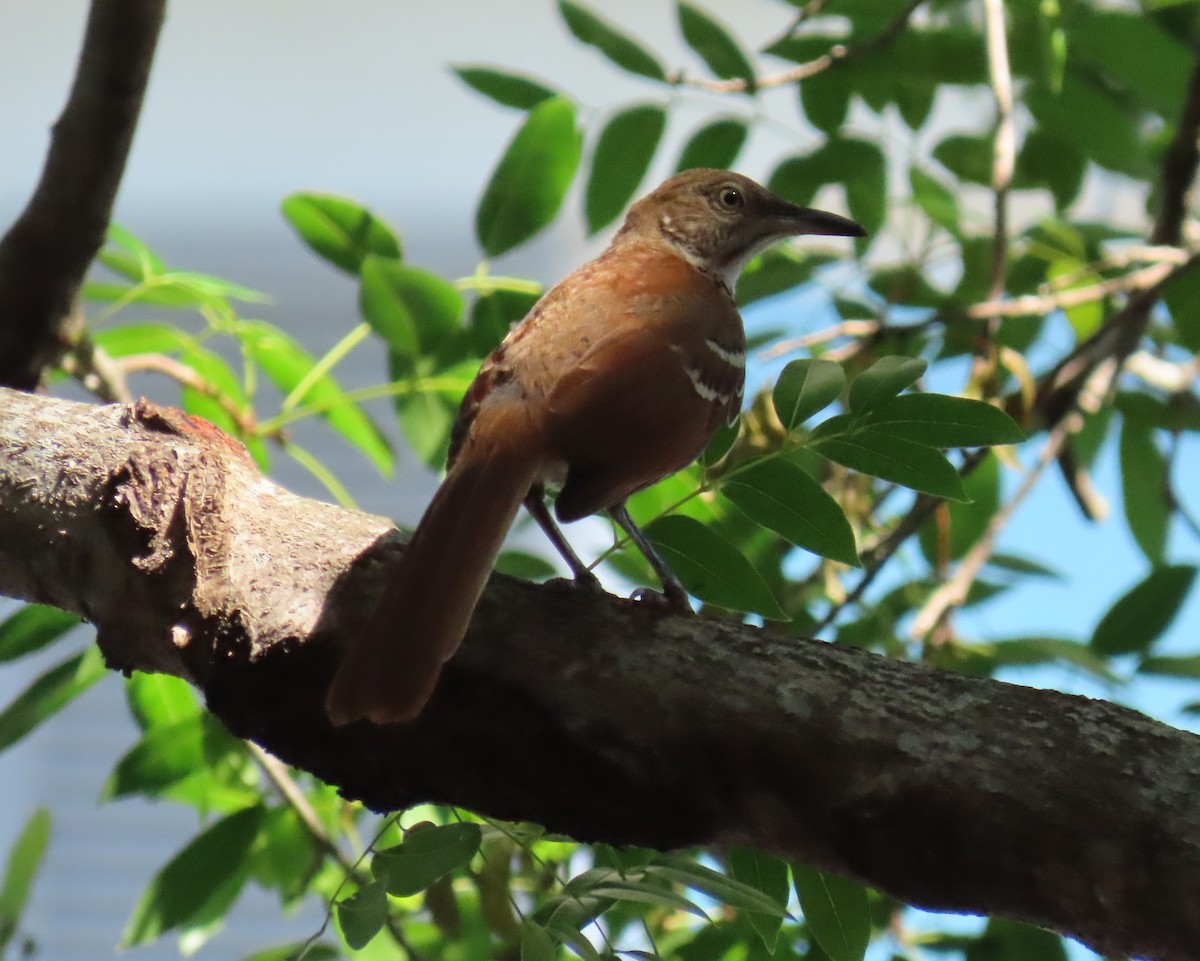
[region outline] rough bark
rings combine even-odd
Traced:
[[[44,370],[66,347],[76,300],[85,273],[102,244],[134,134],[165,9],[165,0],[93,0],[75,78],[67,103],[54,128],[42,176],[26,208],[0,241],[0,368],[0,384],[29,389],[37,386]]]
[[[656,847],[732,843],[756,846],[858,878],[913,904],[939,910],[1003,915],[1069,933],[1107,955],[1194,959],[1200,939],[1200,739],[1110,703],[943,672],[865,652],[714,620],[671,616],[614,598],[493,577],[466,642],[447,670],[427,713],[410,726],[331,728],[321,710],[324,689],[344,638],[353,631],[403,543],[386,521],[296,497],[260,477],[242,450],[208,425],[150,405],[94,407],[0,390],[0,592],[76,610],[97,625],[99,645],[114,668],[169,671],[192,679],[228,727],[380,810],[431,800],[462,805],[500,818],[534,821],[581,839]]]

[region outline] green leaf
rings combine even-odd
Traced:
[[[850,388],[849,405],[852,412],[857,415],[862,415],[877,405],[892,398],[916,382],[924,373],[928,365],[923,359],[900,356],[884,356],[856,377]]]
[[[478,296],[471,308],[471,345],[477,356],[486,356],[500,343],[514,325],[527,315],[539,298],[537,293],[523,291],[495,290]]]
[[[983,401],[934,393],[911,393],[874,403],[858,422],[873,429],[884,430],[894,436],[937,448],[990,446],[1019,443],[1024,440],[1024,433],[1004,411]]]
[[[609,877],[600,882],[586,888],[587,892],[596,897],[646,904],[666,908],[673,911],[680,910],[707,921],[711,920],[707,914],[694,903],[660,884],[652,884],[640,879],[638,875],[629,875],[623,878],[616,872],[608,872]]]
[[[919,167],[911,166],[909,172],[910,184],[914,200],[930,219],[957,237],[961,234],[958,202],[953,192]]]
[[[101,791],[100,801],[108,801],[138,793],[154,797],[199,771],[210,770],[224,757],[239,749],[240,742],[233,738],[216,718],[206,712],[186,717],[176,722],[153,727],[118,762]]]
[[[304,242],[317,254],[351,274],[357,274],[367,253],[398,260],[401,256],[400,242],[391,228],[364,207],[347,198],[311,193],[295,193],[282,202],[282,213]]]
[[[752,92],[754,83],[754,69],[746,55],[725,26],[698,7],[683,0],[678,0],[677,9],[680,28],[685,42],[700,56],[715,75],[721,79],[738,78],[747,82],[747,92]]]
[[[705,602],[734,611],[757,613],[768,619],[787,619],[787,614],[782,610],[759,573],[730,542],[695,519],[681,515],[667,515],[648,525],[644,531],[692,595]]]
[[[645,872],[702,892],[722,903],[738,909],[763,913],[773,917],[787,917],[786,908],[773,896],[746,882],[706,867],[689,858],[679,855],[660,855],[645,868]]]
[[[1055,137],[1052,131],[1038,129],[1030,132],[1026,137],[1017,158],[1013,184],[1019,188],[1047,187],[1053,195],[1057,209],[1062,212],[1074,201],[1082,186],[1088,160],[1084,153],[1076,147]]]
[[[45,647],[82,622],[77,615],[47,605],[27,604],[0,624],[0,663],[18,659]]]
[[[685,144],[675,168],[677,172],[698,168],[715,168],[724,169],[732,167],[746,140],[748,133],[748,126],[741,118],[725,117],[708,123],[694,132]]]
[[[488,256],[498,256],[533,236],[552,221],[559,209],[577,168],[581,151],[581,136],[576,127],[574,105],[563,97],[555,97],[544,101],[532,110],[505,151],[489,180],[476,212],[476,232],[480,245]]]
[[[543,101],[556,95],[554,90],[531,78],[514,72],[480,65],[464,65],[452,66],[453,72],[474,90],[502,105],[523,110],[531,109]]]
[[[803,865],[792,863],[793,882],[808,931],[833,961],[862,961],[870,939],[871,919],[866,889],[852,880]]]
[[[1130,531],[1139,547],[1152,565],[1160,563],[1164,558],[1172,509],[1167,500],[1167,467],[1165,459],[1154,440],[1152,428],[1148,424],[1127,416],[1122,419],[1119,449],[1125,515]]]
[[[773,855],[751,849],[734,847],[729,850],[729,865],[732,877],[771,898],[781,910],[786,911],[788,896],[788,864],[781,859]],[[768,953],[774,954],[784,916],[751,912],[748,916],[751,925],[762,941]]]
[[[1111,655],[1147,651],[1171,624],[1191,589],[1197,570],[1193,565],[1168,565],[1155,568],[1140,582],[1118,599],[1102,617],[1093,634],[1090,643],[1096,653]]]
[[[0,891],[0,956],[6,956],[6,949],[17,930],[33,884],[48,844],[51,826],[50,812],[44,808],[37,808],[28,819],[10,850]]]
[[[887,212],[887,186],[886,161],[883,152],[876,144],[858,139],[844,139],[831,142],[824,148],[841,166],[843,172],[841,180],[845,187],[847,204],[851,217],[862,225],[868,234],[874,234],[883,226]]]
[[[461,330],[464,307],[463,298],[452,284],[435,274],[397,261],[368,256],[362,263],[360,291],[360,309],[364,318],[385,341],[392,353],[411,360],[419,354],[432,354]]]
[[[89,646],[84,652],[61,663],[41,675],[0,713],[0,751],[6,750],[97,682],[106,672],[103,657],[96,646]]]
[[[1174,121],[1179,110],[1194,61],[1194,52],[1161,28],[1152,16],[1138,12],[1077,6],[1072,8],[1069,34],[1071,55],[1087,62],[1141,96],[1157,112]]]
[[[1034,636],[998,640],[989,645],[990,652],[997,663],[1007,665],[1037,665],[1053,663],[1079,668],[1110,683],[1115,681],[1116,677],[1108,668],[1106,661],[1090,648],[1076,640],[1058,637]]]
[[[660,105],[644,104],[626,108],[613,115],[601,131],[591,161],[591,170],[586,189],[585,210],[588,233],[595,233],[620,215],[644,177],[657,148],[666,124],[666,112]]]
[[[165,264],[148,246],[129,231],[114,223],[110,223],[107,232],[107,241],[109,245],[98,254],[98,260],[111,270],[133,281],[140,281],[164,273],[166,269]]]
[[[341,953],[331,945],[323,942],[293,942],[265,949],[243,957],[239,961],[295,961],[302,956],[305,961],[336,961],[341,957]]]
[[[1026,94],[1025,101],[1039,128],[1058,141],[1078,148],[1092,161],[1108,169],[1134,176],[1144,176],[1148,168],[1146,141],[1131,113],[1118,97],[1102,85],[1068,72],[1058,93],[1032,86]]]
[[[478,824],[465,822],[439,826],[434,825],[416,826],[408,832],[402,844],[376,853],[372,863],[372,872],[384,885],[388,893],[398,897],[409,896],[424,890],[445,875],[468,864],[477,852],[482,838],[481,830]]]
[[[837,502],[801,467],[779,456],[761,460],[730,475],[720,486],[720,491],[751,519],[797,545],[822,556],[854,566],[859,564],[853,531]]]
[[[1144,658],[1139,665],[1138,669],[1139,673],[1184,678],[1195,680],[1200,678],[1200,655],[1186,655],[1182,656],[1153,656]]]
[[[343,937],[350,948],[357,951],[365,947],[382,928],[387,918],[388,910],[387,896],[382,884],[376,882],[367,885],[350,897],[337,902],[336,915]]]
[[[390,473],[394,458],[390,445],[380,430],[358,405],[348,399],[335,379],[327,373],[310,379],[315,360],[299,343],[279,329],[261,321],[243,321],[238,324],[236,332],[248,357],[258,366],[285,396],[290,396],[302,381],[312,380],[306,390],[294,398],[296,405],[320,405],[320,415],[336,433],[361,452],[384,474]]]
[[[772,390],[773,405],[779,420],[788,431],[796,430],[806,420],[836,400],[841,394],[845,386],[845,374],[840,364],[822,359],[800,359],[789,363],[781,373]]]
[[[236,899],[245,880],[245,858],[262,822],[264,809],[256,806],[239,811],[213,823],[194,838],[157,873],[140,896],[127,923],[121,939],[121,947],[130,947],[152,941],[167,931],[209,923],[223,916]]]
[[[177,328],[166,324],[148,323],[144,324],[127,324],[91,331],[93,342],[111,356],[120,358],[134,354],[155,353],[171,355],[183,349],[193,342],[191,337]]]
[[[660,81],[666,80],[666,73],[659,60],[637,42],[582,5],[568,0],[559,0],[559,10],[569,30],[581,42],[593,46],[612,62],[626,71]]]
[[[849,430],[851,421],[845,414],[824,422],[815,429],[806,447],[822,456],[852,469],[925,493],[953,500],[964,501],[966,497],[960,476],[949,461],[935,449],[876,430],[867,429]]]
[[[194,690],[186,681],[170,675],[135,672],[126,680],[126,696],[129,709],[143,732],[152,727],[171,724],[199,714],[201,709]]]
[[[996,456],[988,454],[971,473],[963,478],[964,492],[970,502],[950,502],[945,505],[948,513],[937,512],[922,525],[919,534],[920,547],[926,559],[936,568],[964,556],[984,534],[1000,505],[1001,481],[999,462]],[[990,562],[995,566],[1004,566],[1006,560],[993,555]],[[1023,570],[1032,572],[1029,565],[1024,565]]]
[[[933,150],[933,157],[961,180],[987,185],[991,183],[993,155],[992,143],[984,137],[960,136],[952,136],[941,141]]]
[[[527,917],[520,922],[520,961],[554,961],[556,952],[554,943],[546,929]]]
[[[1170,311],[1173,325],[1180,341],[1189,351],[1200,352],[1200,269],[1193,268],[1175,275],[1163,285],[1164,298]]]

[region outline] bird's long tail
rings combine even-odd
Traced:
[[[527,420],[521,412],[504,409],[480,413],[496,423],[475,424],[474,437],[487,439],[469,443],[454,463],[421,520],[399,564],[398,569],[365,626],[347,650],[327,694],[326,711],[334,724],[344,724],[365,717],[380,725],[411,720],[421,712],[433,691],[442,667],[459,646],[499,550],[521,504],[540,470],[540,461],[532,448]]]

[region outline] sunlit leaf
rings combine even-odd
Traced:
[[[357,274],[364,257],[368,254],[397,259],[401,257],[400,241],[391,228],[360,204],[346,198],[312,193],[296,193],[284,199],[281,212],[304,242],[317,254],[351,274]]]
[[[50,812],[45,808],[37,808],[27,820],[10,849],[0,889],[0,955],[4,954],[18,928],[35,878],[41,865],[49,840],[51,825]]]
[[[502,105],[523,110],[531,109],[543,101],[556,95],[554,90],[534,79],[511,71],[482,65],[458,65],[451,68],[455,74],[473,89]]]
[[[697,168],[714,168],[723,169],[732,167],[747,138],[749,128],[743,119],[732,117],[724,117],[706,124],[694,132],[685,143],[676,166],[676,172]]]
[[[489,180],[476,212],[476,235],[487,256],[498,256],[533,236],[552,221],[559,209],[578,165],[581,149],[581,136],[576,127],[574,105],[563,97],[552,97],[533,108],[500,159]]]
[[[602,129],[591,159],[591,170],[585,194],[585,212],[588,231],[593,234],[620,215],[644,177],[656,150],[666,124],[666,111],[659,105],[643,104],[623,109],[612,116]]]
[[[121,757],[102,789],[100,800],[107,801],[137,793],[154,797],[192,774],[212,768],[222,757],[238,749],[240,744],[211,714],[203,713],[186,717],[181,720],[151,728],[136,745]]]
[[[0,623],[0,663],[17,659],[42,649],[82,622],[77,615],[50,606],[38,604],[28,604]]]
[[[35,680],[0,713],[0,751],[6,750],[97,682],[106,672],[103,657],[95,645],[88,647],[83,653],[72,657],[45,672]]]
[[[121,947],[130,947],[152,941],[166,931],[206,923],[223,916],[239,895],[245,879],[245,857],[257,833],[263,818],[263,809],[256,806],[234,813],[208,826],[157,872],[140,896],[122,934]]]
[[[569,30],[581,42],[595,47],[612,62],[626,71],[660,81],[665,80],[666,74],[660,62],[639,43],[581,4],[566,0],[559,0],[559,10]]]
[[[746,80],[749,92],[753,90],[754,75],[753,67],[745,53],[726,27],[699,7],[684,0],[677,0],[677,11],[680,28],[685,41],[703,60],[716,76],[723,79],[736,78]]]
[[[183,679],[169,675],[134,672],[126,681],[126,696],[128,705],[133,716],[142,730],[157,726],[173,724],[200,713],[201,708],[194,689]]]
[[[369,256],[361,264],[360,307],[363,317],[384,340],[391,352],[407,359],[433,352],[461,329],[464,306],[463,298],[452,284],[435,274],[397,261]]]

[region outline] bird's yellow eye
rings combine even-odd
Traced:
[[[744,201],[742,193],[736,188],[731,186],[726,186],[719,191],[718,198],[721,205],[727,209],[736,209],[742,206]]]

